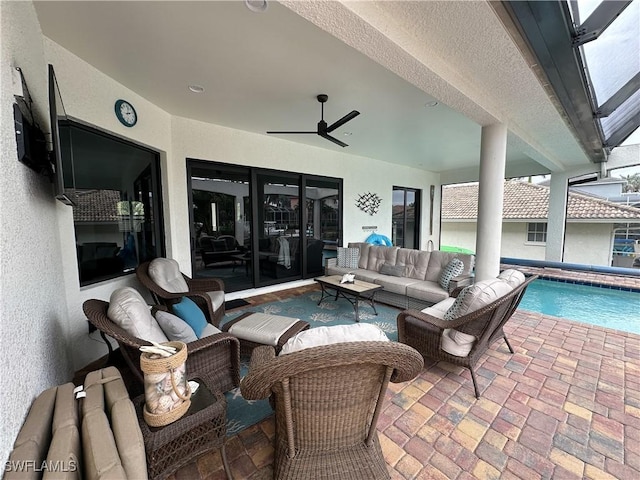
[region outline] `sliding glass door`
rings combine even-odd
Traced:
[[[322,275],[325,258],[335,256],[342,229],[342,179],[307,175],[290,172],[243,167],[197,160],[188,160],[189,196],[191,208],[191,230],[192,270],[195,277],[215,277],[224,280],[226,292],[236,291]]]
[[[256,220],[256,238],[254,242],[254,251],[258,251],[258,285],[266,285],[279,282],[283,279],[301,278],[302,267],[301,260],[301,233],[300,175],[290,174],[283,172],[267,172],[257,171],[255,175],[254,187],[256,194],[257,215]]]
[[[191,209],[191,243],[193,272],[196,277],[213,277],[222,279],[225,284],[225,290],[230,292],[254,287],[250,247],[251,242],[251,217],[250,200],[250,172],[248,168],[226,166],[222,168],[214,168],[209,162],[188,161],[189,188]]]

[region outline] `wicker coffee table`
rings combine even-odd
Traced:
[[[371,306],[376,316],[377,312],[375,305],[375,293],[383,288],[381,285],[374,284],[360,280],[356,280],[352,283],[340,283],[342,279],[342,275],[333,275],[331,276],[324,276],[315,278],[315,281],[320,284],[322,291],[321,298],[318,305],[327,297],[334,296],[336,301],[340,296],[350,302],[354,308],[355,314],[355,321],[359,323],[359,300],[364,298]]]
[[[144,394],[135,398],[134,402],[145,445],[148,472],[151,479],[164,479],[182,467],[193,461],[199,456],[213,449],[220,448],[224,469],[227,477],[231,478],[225,450],[226,424],[226,401],[223,394],[212,390],[207,381],[200,378],[194,378],[200,385],[197,391],[192,395],[190,408],[184,416],[172,423],[163,427],[150,427],[143,418]]]

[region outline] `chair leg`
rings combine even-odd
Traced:
[[[479,391],[477,383],[475,374],[473,368],[469,367],[469,371],[470,370],[473,383],[474,387],[475,393],[476,398],[478,399],[480,398]]]
[[[506,336],[507,335],[503,335],[504,340],[506,343],[509,349],[512,354],[515,353]]]

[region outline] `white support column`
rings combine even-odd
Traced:
[[[565,174],[559,173],[552,173],[550,181],[550,186],[548,212],[547,231],[547,236],[545,252],[545,260],[548,261],[562,262],[564,253],[564,243],[566,220],[566,215],[568,192],[568,178]]]
[[[477,226],[476,249],[476,281],[495,277],[499,274],[502,226],[503,195],[506,158],[507,128],[503,123],[482,127],[481,140]]]

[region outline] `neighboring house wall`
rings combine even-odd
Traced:
[[[31,2],[13,2],[1,1],[0,6],[0,86],[0,162],[1,166],[0,187],[0,362],[3,370],[0,379],[2,426],[0,430],[0,458],[4,465],[32,401],[42,390],[71,379],[73,371],[69,357],[72,347],[69,338],[68,312],[64,290],[60,288],[63,283],[63,265],[61,256],[58,223],[64,207],[54,199],[52,187],[49,181],[17,161],[13,112],[12,69],[17,66],[22,69],[32,96],[37,120],[44,130],[48,131],[48,120],[46,67],[39,24]]]
[[[611,266],[612,232],[612,224],[588,223],[577,223],[571,222],[567,224],[565,241],[564,262],[590,265]],[[533,260],[545,260],[545,244],[527,242],[527,222],[502,222],[502,232],[501,257],[517,258]],[[442,223],[442,230],[441,239],[442,245],[446,245],[466,248],[475,251],[476,222],[455,222],[447,221]]]
[[[477,225],[475,221],[469,221],[465,222],[461,221],[443,221],[441,225],[441,245],[445,246],[460,247],[475,252],[476,248],[477,229]]]
[[[613,224],[601,223],[577,223],[571,222],[567,224],[566,233],[566,238],[563,262],[603,266],[611,266],[612,254],[612,246]]]

